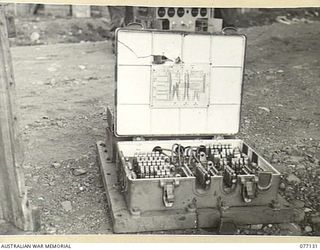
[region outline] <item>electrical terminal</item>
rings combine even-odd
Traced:
[[[176,143],[169,149],[162,148],[158,145],[150,152],[136,153],[131,157],[125,157],[126,168],[132,173],[131,178],[136,179],[167,178],[196,177],[197,181],[205,188],[212,182],[211,177],[223,177],[223,181],[226,186],[231,187],[238,181],[238,175],[254,175],[263,170],[257,163],[252,161],[248,156],[246,152],[242,152],[241,148],[230,144],[216,144],[193,146],[184,146]]]

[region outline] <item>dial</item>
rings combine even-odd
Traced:
[[[173,8],[169,8],[168,11],[168,15],[169,17],[173,17],[175,14],[175,9]]]
[[[184,8],[178,8],[177,10],[177,14],[180,18],[181,17],[185,14],[185,12]]]
[[[192,8],[191,13],[193,17],[196,17],[199,13],[199,9],[197,8]]]
[[[201,8],[200,11],[200,15],[203,17],[207,15],[207,9],[205,8]]]
[[[166,12],[165,8],[161,7],[158,9],[158,16],[161,18],[165,16]]]

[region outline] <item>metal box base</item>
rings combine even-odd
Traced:
[[[278,206],[246,206],[211,208],[207,208],[184,210],[156,211],[150,211],[137,214],[134,214],[128,210],[124,197],[119,188],[116,168],[116,164],[111,161],[112,156],[109,156],[106,144],[100,141],[97,144],[99,164],[105,188],[110,211],[113,223],[113,231],[116,233],[131,233],[153,231],[183,229],[212,228],[221,228],[221,224],[226,223],[232,223],[236,225],[255,224],[280,223],[295,222],[303,220],[304,216],[303,210],[293,207],[289,204],[280,196]]]

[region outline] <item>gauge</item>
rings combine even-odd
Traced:
[[[177,10],[177,14],[180,18],[181,17],[185,14],[185,12],[184,8],[178,8]]]
[[[166,12],[165,8],[161,7],[158,9],[158,16],[161,18],[165,16]]]
[[[169,17],[173,17],[175,14],[175,9],[173,8],[169,8],[168,11],[168,15]]]
[[[199,9],[197,8],[192,8],[191,13],[193,17],[196,17],[199,13]]]
[[[200,15],[203,17],[207,15],[207,9],[205,8],[201,8],[200,11]]]

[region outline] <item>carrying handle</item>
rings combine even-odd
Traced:
[[[131,29],[137,29],[138,27],[142,29],[146,29],[145,28],[142,23],[134,22],[130,22],[132,23],[128,23],[126,27],[126,28]]]
[[[230,35],[235,34],[239,31],[238,30],[236,27],[224,27],[221,31],[223,35]]]

